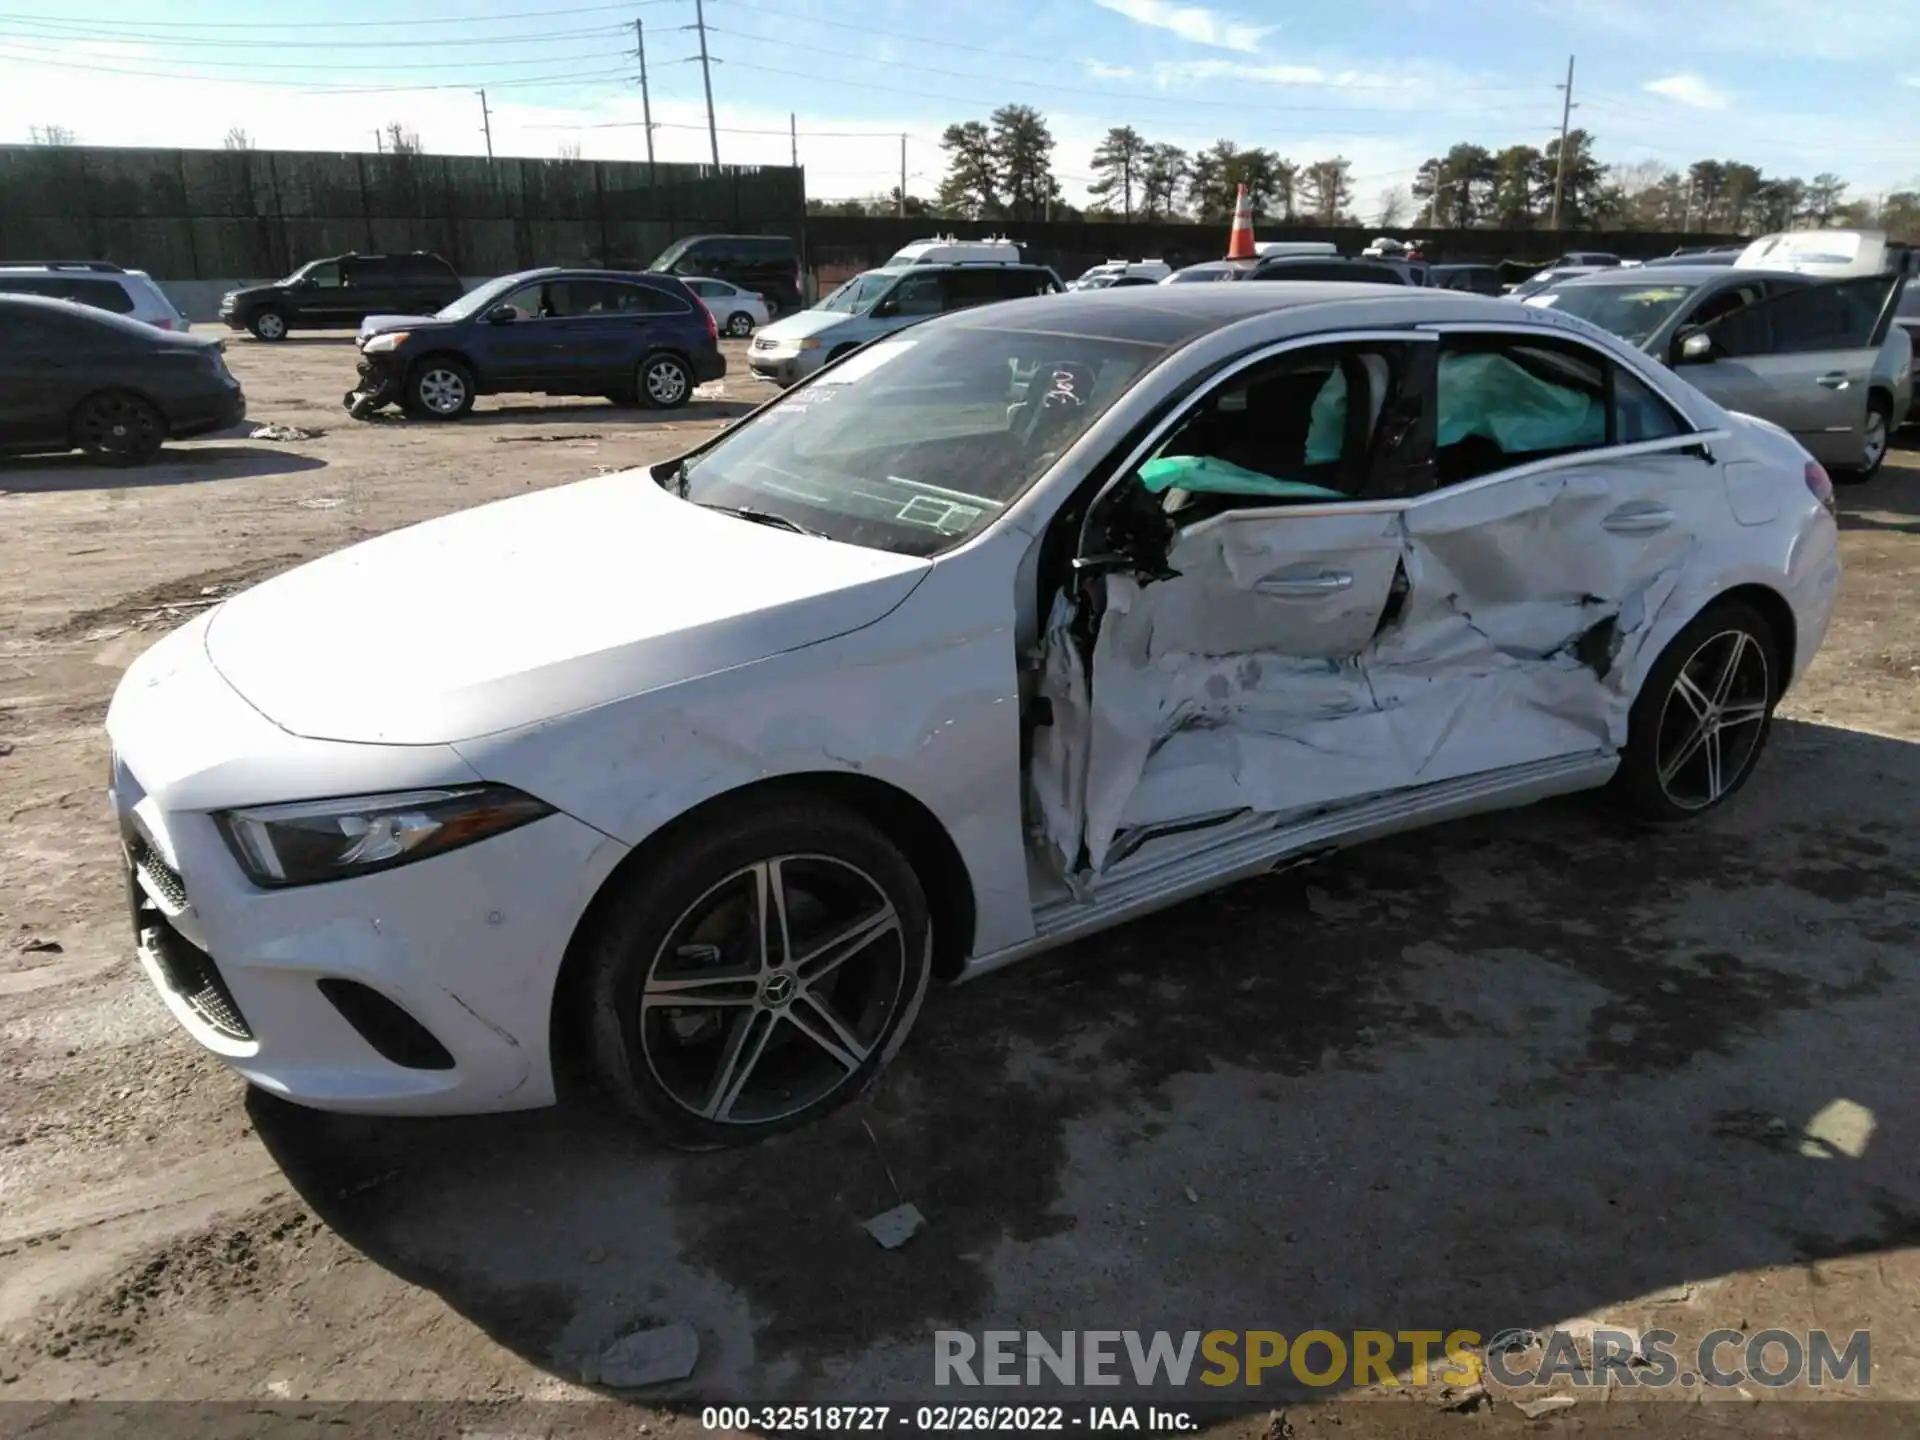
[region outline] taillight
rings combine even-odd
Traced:
[[[711,309],[702,302],[702,308],[705,315],[707,329],[710,340],[718,342],[719,332],[716,319]]]
[[[153,322],[156,328],[171,331],[174,327],[174,321],[169,318],[160,318]]]
[[[1821,505],[1831,514],[1835,508],[1835,491],[1829,475],[1819,463],[1808,460],[1804,470],[1804,477],[1807,488]]]

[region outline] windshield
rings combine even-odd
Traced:
[[[502,277],[475,288],[436,312],[435,318],[447,320],[463,320],[479,313],[495,301],[528,282],[526,273]]]
[[[1233,273],[1232,268],[1222,264],[1203,264],[1185,268],[1168,277],[1166,283],[1187,283],[1205,281],[1220,281],[1230,279]]]
[[[1001,510],[1033,484],[1166,349],[1159,344],[931,321],[902,336],[871,344],[780,399],[685,464],[685,496],[694,503],[767,512],[846,543],[918,556],[937,554],[992,523]]]
[[[820,310],[844,313],[861,313],[870,308],[888,289],[896,277],[878,272],[867,272],[847,281],[813,307]]]
[[[1643,344],[1662,326],[1688,296],[1700,287],[1693,284],[1579,284],[1568,284],[1533,298],[1542,305],[1550,302],[1553,309],[1585,319],[1637,345]]]

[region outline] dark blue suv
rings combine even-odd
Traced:
[[[465,415],[479,394],[533,392],[561,395],[603,395],[617,403],[676,408],[685,404],[698,384],[720,379],[727,373],[714,318],[679,278],[648,272],[547,268],[503,276],[478,287],[431,316],[375,315],[358,332],[360,385],[344,403],[356,417],[396,401],[410,413],[441,420]]]

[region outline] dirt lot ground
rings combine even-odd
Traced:
[[[825,1401],[927,1394],[933,1328],[1535,1329],[1581,1317],[1678,1331],[1872,1328],[1872,1394],[1920,1401],[1920,904],[1913,883],[1920,854],[1920,449],[1909,445],[1874,484],[1841,491],[1847,582],[1835,633],[1779,722],[1761,773],[1735,805],[1693,829],[1646,835],[1577,800],[1439,829],[1237,888],[935,999],[898,1065],[871,1097],[819,1127],[751,1150],[687,1160],[651,1152],[591,1106],[469,1122],[378,1123],[312,1115],[253,1096],[175,1027],[132,962],[104,781],[103,713],[121,668],[159,633],[239,585],[360,538],[458,508],[666,455],[765,397],[734,352],[725,395],[670,418],[591,403],[487,402],[461,425],[353,423],[339,407],[353,353],[343,336],[302,339],[229,345],[255,418],[326,431],[300,443],[223,439],[175,447],[156,467],[119,473],[67,461],[0,461],[0,1064],[0,1399],[590,1401],[580,1362],[628,1329],[687,1319],[703,1337],[695,1393]],[[1293,1400],[1285,1425],[1254,1405],[1236,1434],[1523,1425],[1508,1401],[1471,1421],[1418,1406]],[[904,1250],[882,1252],[856,1225],[896,1202],[895,1183],[930,1223]],[[666,1433],[699,1426],[661,1409],[571,1411]]]

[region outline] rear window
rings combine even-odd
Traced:
[[[117,314],[130,314],[135,308],[133,299],[124,286],[112,281],[53,274],[49,275],[0,275],[0,291],[62,299]]]
[[[1904,289],[1897,312],[1900,316],[1920,318],[1920,287],[1910,280]]]

